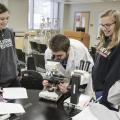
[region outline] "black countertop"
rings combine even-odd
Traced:
[[[26,99],[16,100],[16,103],[18,103],[22,104],[25,110],[25,113],[23,114],[12,114],[11,118],[8,120],[69,120],[72,118],[70,118],[68,113],[63,109],[62,104],[58,106],[58,103],[51,102],[42,100],[39,100],[39,92],[41,91],[37,90],[27,90],[28,95],[28,99]]]

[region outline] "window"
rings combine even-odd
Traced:
[[[29,19],[28,23],[29,29],[40,29],[44,27],[44,29],[57,29],[59,28],[58,24],[59,20],[59,0],[29,0]]]

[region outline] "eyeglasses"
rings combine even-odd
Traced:
[[[113,22],[113,23],[104,24],[100,24],[101,27],[104,28],[108,28],[112,26],[112,25],[116,23],[117,22]]]

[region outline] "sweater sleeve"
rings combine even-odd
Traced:
[[[15,35],[13,31],[11,29],[10,31],[11,37],[14,49],[14,50],[16,57],[16,62],[17,66],[18,76],[22,75],[21,74],[21,70],[20,63],[17,56],[15,43]]]

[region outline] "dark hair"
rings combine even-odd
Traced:
[[[0,3],[0,14],[4,13],[5,12],[9,11],[7,7],[3,4]]]
[[[60,51],[64,51],[67,52],[70,46],[70,40],[65,36],[61,34],[59,34],[55,35],[49,42],[49,45],[50,49],[54,52]]]

